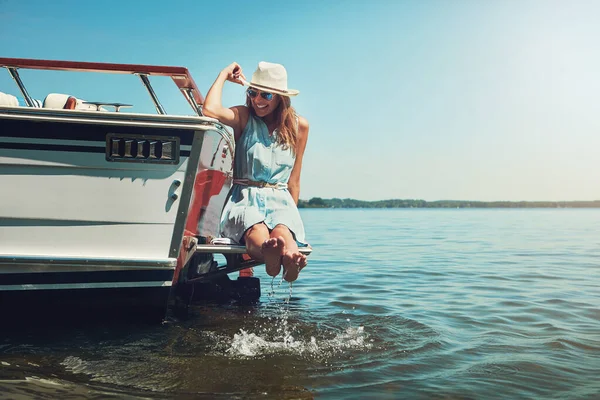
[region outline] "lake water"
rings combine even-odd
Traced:
[[[171,317],[161,326],[129,326],[105,324],[100,326],[68,328],[50,327],[7,334],[0,338],[0,398],[231,398],[270,399],[295,398],[352,399],[375,398],[530,398],[585,399],[600,398],[600,209],[361,209],[302,210],[308,236],[315,252],[293,288],[277,280],[272,283],[260,268],[263,294],[259,305],[194,305],[189,319],[181,320]]]

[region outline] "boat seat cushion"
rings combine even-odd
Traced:
[[[65,94],[51,93],[46,96],[43,103],[43,108],[60,109],[74,109],[77,101],[73,102],[74,97]]]
[[[17,97],[12,95],[1,92],[0,93],[0,105],[3,106],[10,106],[15,107],[20,105],[18,100]]]
[[[24,98],[15,96],[1,92],[0,93],[0,105],[5,106],[9,106],[18,107],[16,106],[28,107],[28,106]],[[31,99],[34,103],[35,107],[42,107],[42,102],[37,99]]]
[[[60,109],[68,109],[83,110],[96,111],[96,105],[86,104],[82,104],[86,101],[66,94],[53,93],[49,93],[46,97],[43,103],[43,108]],[[101,111],[105,111],[102,107]]]

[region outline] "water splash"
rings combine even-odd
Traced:
[[[269,299],[273,299],[276,293],[276,289],[278,289],[281,285],[283,281],[283,278],[280,278],[280,279],[276,286],[275,285],[275,278],[277,277],[272,277],[270,285],[270,290],[268,294]]]
[[[313,329],[310,329],[311,333],[306,333],[306,327],[290,322],[291,306],[291,301],[293,294],[293,282],[288,282],[289,291],[281,304],[275,300],[276,290],[280,288],[284,280],[282,276],[276,284],[274,276],[271,281],[270,290],[268,294],[271,304],[275,306],[277,315],[269,317],[267,323],[255,329],[242,328],[233,337],[225,353],[234,357],[258,357],[271,354],[279,354],[284,353],[300,355],[327,355],[340,352],[346,349],[366,349],[372,347],[372,343],[367,340],[368,336],[363,326],[351,327],[350,319],[346,319],[347,324],[345,329],[341,327],[323,329],[315,333]]]
[[[286,298],[286,303],[289,303],[292,297],[293,291],[293,282],[289,282],[289,295],[287,299]]]
[[[260,336],[254,333],[251,333],[241,329],[239,333],[235,334],[230,347],[226,352],[233,356],[255,357],[262,355],[284,352],[300,354],[307,352],[310,353],[318,352],[317,338],[311,337],[309,341],[296,340],[293,336],[289,335],[279,340],[266,338]]]
[[[368,340],[368,336],[363,326],[354,327],[350,326],[341,332],[329,331],[321,331],[317,336],[311,335],[303,335],[298,326],[290,324],[288,316],[290,310],[284,309],[281,317],[275,320],[275,329],[271,326],[261,326],[257,332],[242,329],[234,335],[229,346],[225,352],[229,355],[235,357],[258,357],[273,354],[291,354],[309,356],[331,355],[349,349],[370,349],[373,344]]]

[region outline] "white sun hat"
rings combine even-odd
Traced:
[[[243,81],[244,85],[252,87],[264,91],[278,94],[289,97],[298,95],[300,91],[293,89],[288,89],[287,84],[287,72],[283,65],[262,61],[261,61],[252,76],[251,82]]]

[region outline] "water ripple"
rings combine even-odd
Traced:
[[[598,233],[600,210],[302,210],[303,218],[314,250],[308,266],[291,289],[285,282],[267,279],[263,271],[256,270],[263,283],[263,297],[259,305],[195,305],[188,320],[174,319],[159,327],[101,327],[6,334],[0,345],[0,390],[9,397],[72,398],[333,398],[595,398],[600,391],[600,290],[600,242]]]

